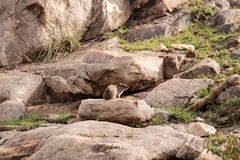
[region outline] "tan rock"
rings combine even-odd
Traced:
[[[193,135],[202,137],[203,136],[208,136],[210,134],[215,134],[217,131],[214,127],[201,122],[193,122],[189,124],[188,129],[188,133],[193,134]]]
[[[168,50],[168,49],[165,45],[161,44],[159,45],[154,48],[153,47],[153,51],[157,51],[162,52],[160,51],[167,52]]]
[[[195,159],[198,160],[222,160],[222,158],[214,154],[210,151],[206,150],[208,149],[203,149],[205,150]]]
[[[83,100],[80,105],[79,107],[78,114],[80,119],[83,120],[92,120],[105,121],[118,123],[122,124],[131,125],[135,123],[143,122],[147,120],[151,119],[154,113],[153,109],[144,102],[145,101],[139,100],[127,100],[118,98],[118,99],[105,100],[101,99],[91,99]]]
[[[178,50],[185,50],[194,51],[195,50],[195,46],[194,45],[186,44],[172,44],[171,47]]]

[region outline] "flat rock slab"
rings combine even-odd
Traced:
[[[177,130],[170,126],[151,126],[144,128],[132,128],[114,123],[91,121],[85,121],[63,126],[56,126],[39,128],[15,135],[15,136],[5,141],[0,147],[0,158],[20,158],[27,157],[28,160],[49,159],[55,160],[60,159],[78,160],[79,159],[92,159],[105,160],[116,159],[120,160],[133,159],[140,159],[144,160],[157,159],[167,160],[176,157],[177,152],[184,143],[186,138],[190,135]]]
[[[161,105],[166,106],[176,106],[183,107],[193,95],[198,90],[206,88],[212,85],[215,82],[211,79],[186,79],[174,78],[170,80],[160,84],[150,92],[148,94],[144,100],[150,105],[153,106],[157,106]]]
[[[31,104],[35,102],[38,98],[42,92],[43,82],[42,78],[39,76],[28,73],[17,71],[11,71],[4,73],[0,73],[0,103],[4,102],[5,100],[9,100],[18,98],[22,100],[23,100],[24,103]]]
[[[122,124],[131,125],[151,119],[154,113],[153,109],[142,100],[136,100],[114,99],[108,100],[98,99],[88,99],[82,101],[78,111],[78,114],[81,120],[95,120],[113,122]]]

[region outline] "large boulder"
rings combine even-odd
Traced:
[[[41,50],[48,48],[55,43],[61,43],[72,40],[79,41],[84,35],[84,39],[90,39],[94,38],[99,34],[109,29],[116,29],[127,21],[130,16],[130,0],[92,0],[94,1],[78,0],[66,1],[58,0],[45,3],[41,0],[30,0],[26,1],[22,0],[15,0],[11,1],[7,0],[2,0],[0,4],[0,18],[1,22],[0,37],[1,42],[0,47],[0,66],[15,65],[22,62],[20,55],[25,54],[32,58],[36,58]]]
[[[40,97],[43,90],[43,81],[41,77],[40,76],[18,71],[9,71],[5,73],[0,73],[0,103],[1,103],[8,100],[13,100],[18,98],[22,100],[24,103],[28,104],[32,104],[37,103]]]
[[[97,99],[88,99],[82,101],[78,111],[79,118],[82,120],[95,120],[113,122],[122,124],[131,125],[151,119],[154,113],[152,108],[146,104],[143,100],[136,100],[114,99],[109,100]]]
[[[223,102],[231,99],[235,99],[240,98],[240,85],[235,85],[237,86],[230,87],[226,89],[227,90],[223,92],[218,96],[217,101],[219,102]]]
[[[182,31],[190,25],[192,21],[191,18],[191,14],[189,13],[177,13],[172,15],[171,15],[158,19],[155,20],[150,23],[136,26],[127,31],[124,35],[123,35],[125,39],[132,42],[132,41],[136,41],[144,39],[148,39],[157,37],[161,37],[173,35],[178,33]]]
[[[21,70],[28,72],[35,73],[40,72],[42,73],[48,87],[59,96],[67,97],[66,94],[71,95],[89,97],[95,97],[102,96],[103,92],[107,86],[111,84],[124,83],[130,87],[129,91],[136,91],[146,89],[154,86],[159,82],[163,81],[164,67],[164,60],[157,55],[149,54],[130,53],[119,49],[115,50],[105,50],[87,49],[73,54],[68,58],[60,60],[59,61],[47,64],[43,64],[36,66],[32,66],[22,67]]]
[[[176,155],[180,148],[184,143],[187,136],[190,136],[183,131],[179,131],[170,126],[151,126],[144,128],[131,128],[126,126],[105,122],[86,121],[75,123],[65,126],[55,126],[39,128],[18,134],[4,142],[0,147],[0,159],[17,159],[26,158],[30,160],[35,159],[67,159],[71,160],[84,159],[95,159],[104,160],[117,159],[121,160],[132,159],[142,159],[146,160],[151,159],[159,159],[163,160],[172,159],[176,159]]]
[[[207,88],[215,82],[211,79],[186,79],[174,78],[172,79],[167,81],[159,85],[150,92],[149,92],[144,100],[150,105],[153,106],[157,106],[161,105],[166,106],[176,106],[183,107],[193,96],[195,92],[201,89]]]

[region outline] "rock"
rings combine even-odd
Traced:
[[[195,46],[194,45],[186,44],[172,44],[171,47],[177,50],[185,50],[194,51],[195,50]]]
[[[174,77],[179,78],[191,78],[198,75],[205,74],[218,75],[220,72],[220,66],[213,60],[209,58],[205,58],[207,59],[204,59],[200,62],[193,66],[189,68],[185,71],[181,73],[174,75]]]
[[[239,8],[240,6],[240,1],[238,0],[228,0],[233,8],[236,7],[234,8]]]
[[[236,50],[231,53],[230,56],[232,59],[240,59],[240,48]]]
[[[79,107],[78,114],[80,119],[83,120],[93,120],[104,121],[113,122],[121,124],[131,125],[136,124],[140,122],[144,122],[147,120],[151,119],[154,113],[152,108],[145,103],[144,101],[140,100],[127,100],[118,98],[118,99],[105,100],[99,99],[91,99],[83,100],[80,105]]]
[[[205,1],[203,5],[206,7],[208,7],[215,11],[225,10],[230,8],[231,7],[229,2],[226,0],[211,0],[209,1]]]
[[[194,120],[197,122],[204,122],[204,119],[203,119],[199,117],[198,117]]]
[[[207,88],[215,82],[211,79],[186,79],[174,78],[172,79],[167,81],[159,85],[150,92],[149,92],[144,100],[150,105],[153,106],[157,106],[161,105],[166,106],[176,106],[183,107],[193,95],[197,90]]]
[[[170,118],[172,114],[172,113],[169,112],[165,110],[158,108],[154,110],[154,114],[153,118],[156,118],[164,122],[167,122]]]
[[[26,1],[22,0],[16,1],[9,1],[5,0],[1,1],[0,10],[1,27],[0,32],[1,37],[0,41],[4,43],[0,43],[0,66],[15,65],[21,63],[22,59],[21,55],[27,55],[32,59],[36,59],[40,51],[48,49],[50,44],[55,41],[62,43],[67,40],[73,39],[78,42],[82,38],[85,40],[92,39],[108,30],[113,30],[124,24],[129,18],[131,13],[129,0],[99,0],[87,1],[83,0],[61,1],[52,1],[48,3],[45,3],[41,0],[32,0]]]
[[[37,102],[40,98],[41,95],[43,91],[43,82],[41,77],[36,75],[33,75],[29,73],[26,73],[18,71],[9,71],[6,73],[0,73],[0,102],[4,102],[6,100],[13,100],[18,98],[22,100],[23,100],[24,103],[29,104],[33,104]]]
[[[204,139],[203,139],[199,137],[192,136],[188,136],[186,139],[185,144],[181,147],[176,156],[178,158],[180,158],[186,160],[192,160],[198,157],[200,153],[204,150]]]
[[[232,24],[226,24],[221,26],[216,33],[218,34],[222,34],[222,33],[226,34],[230,34],[235,32],[239,29],[239,25],[235,23],[230,23]]]
[[[204,149],[202,153],[195,159],[198,160],[222,160],[222,158],[214,154],[210,151],[209,151],[206,149]]]
[[[129,91],[137,91],[153,87],[160,82],[163,81],[164,67],[164,60],[156,54],[143,54],[142,52],[138,52],[130,53],[123,50],[113,49],[111,50],[103,50],[89,49],[81,51],[71,54],[68,58],[64,59],[60,59],[59,61],[47,64],[43,64],[32,66],[28,66],[20,68],[20,70],[33,73],[42,72],[47,78],[48,83],[47,84],[51,90],[49,95],[54,97],[56,96],[60,98],[54,98],[59,102],[68,100],[79,97],[81,98],[86,97],[98,97],[102,95],[106,87],[112,84],[125,83],[130,87]],[[58,85],[55,84],[62,84]]]
[[[14,99],[5,101],[4,102],[0,104],[0,122],[2,122],[10,120],[16,120],[18,119],[25,114],[26,108],[26,107],[22,100],[18,98]]]
[[[178,73],[180,69],[184,59],[185,58],[184,55],[178,54],[167,54],[167,55],[164,59],[164,79],[168,79],[173,77],[174,75]]]
[[[230,87],[226,89],[227,90],[223,92],[218,96],[217,100],[218,102],[222,102],[232,99],[236,99],[240,97],[240,85],[238,85],[236,86]]]
[[[211,19],[212,25],[216,26],[220,26],[233,23],[237,23],[240,22],[240,9],[228,9],[226,10],[222,10],[220,11]]]
[[[240,43],[240,34],[239,34],[235,36],[231,36],[227,38],[222,42],[224,47],[227,48],[235,47],[239,45]]]
[[[132,18],[128,23],[128,25],[134,26],[136,24],[147,23],[157,18],[160,18],[166,15],[167,13],[165,12],[171,12],[174,10],[178,9],[185,3],[189,2],[189,0],[134,0],[131,5],[133,12]]]
[[[185,138],[188,134],[178,131],[170,126],[151,126],[143,128],[131,128],[126,126],[105,122],[85,121],[63,126],[53,126],[34,129],[26,132],[20,133],[4,142],[0,147],[0,159],[10,158],[14,159],[26,158],[30,160],[35,159],[69,159],[73,160],[82,159],[97,159],[101,160],[114,159],[145,159],[143,160],[152,159],[160,159],[164,160],[171,159],[175,159],[180,146],[184,145]]]
[[[9,139],[13,138],[15,136],[21,132],[15,130],[11,131],[2,131],[1,129],[0,134],[0,145],[1,145],[6,141]]]
[[[160,19],[157,19],[150,23],[142,25],[136,26],[129,30],[125,33],[123,35],[125,39],[131,42],[144,39],[148,39],[158,37],[170,36],[171,35],[176,34],[182,31],[191,24],[192,20],[191,19],[191,14],[189,13],[176,13],[176,14],[164,17]]]
[[[217,131],[214,127],[201,122],[193,122],[189,124],[188,129],[188,133],[192,134],[196,136],[201,136],[199,137],[208,136],[210,134],[215,134]]]
[[[168,50],[168,49],[165,45],[161,44],[159,45],[154,48],[153,47],[153,51],[162,52],[160,51],[164,52],[167,52]]]

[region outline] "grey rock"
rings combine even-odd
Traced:
[[[55,160],[60,159],[67,159],[71,160],[84,159],[95,159],[104,160],[117,159],[121,160],[132,159],[140,159],[144,160],[153,159],[159,159],[166,160],[170,158],[175,158],[180,146],[184,145],[185,138],[188,134],[176,130],[170,126],[151,126],[144,128],[131,128],[126,126],[105,122],[86,121],[82,122],[79,122],[64,126],[56,126],[39,128],[18,134],[15,136],[5,141],[0,147],[0,158],[12,157],[19,158],[27,158],[28,160],[37,159],[51,159]]]
[[[167,122],[170,118],[172,114],[172,113],[169,112],[165,110],[159,108],[154,110],[154,114],[153,118],[156,118],[164,122]]]
[[[202,138],[194,136],[188,136],[186,139],[185,144],[181,147],[176,156],[179,158],[186,160],[192,160],[198,157],[196,156],[200,156],[199,155],[204,149],[204,141],[206,141]]]
[[[2,122],[10,120],[16,120],[18,119],[25,114],[26,110],[26,107],[22,100],[18,98],[14,99],[5,101],[4,102],[0,104],[0,122]]]
[[[231,53],[230,56],[232,59],[240,59],[240,48],[236,50]]]
[[[239,8],[240,6],[240,1],[238,0],[228,0],[233,8]]]
[[[220,26],[233,23],[237,23],[240,22],[240,9],[228,9],[226,10],[222,10],[217,13],[213,18],[214,19],[211,19],[212,24],[215,26]]]
[[[239,34],[235,36],[232,36],[228,37],[224,40],[223,41],[222,43],[225,48],[229,48],[238,46],[240,43],[240,34]]]
[[[203,5],[212,9],[215,11],[225,10],[230,8],[231,7],[229,2],[227,1],[229,0],[208,0],[210,1],[205,1]]]
[[[174,78],[172,79],[167,81],[159,85],[150,92],[149,92],[144,100],[150,105],[153,106],[157,106],[161,105],[166,106],[176,106],[183,107],[194,94],[197,90],[207,88],[213,84],[215,82],[211,79],[186,79]]]
[[[230,23],[232,24],[226,24],[221,26],[216,33],[220,34],[225,33],[223,34],[228,34],[236,32],[239,28],[239,25],[235,23]]]
[[[43,91],[43,81],[41,77],[40,76],[22,72],[18,71],[9,71],[5,73],[0,73],[0,102],[4,102],[5,100],[18,99],[16,98],[22,99],[24,103],[29,104],[33,104],[37,102]]]
[[[92,120],[105,121],[118,123],[120,124],[131,125],[151,119],[154,113],[152,108],[146,104],[143,100],[127,100],[118,98],[118,99],[105,100],[101,99],[91,99],[83,100],[80,105],[79,107],[78,114],[80,119],[83,120]]]
[[[142,25],[137,26],[133,28],[128,31],[123,35],[125,39],[132,42],[133,41],[135,41],[143,39],[148,39],[156,37],[160,37],[169,36],[175,34],[176,34],[182,31],[191,24],[192,20],[191,19],[191,14],[189,13],[179,13],[158,19],[157,19],[150,23]]]
[[[227,91],[222,92],[217,99],[218,102],[222,102],[232,99],[236,99],[240,97],[240,85],[235,86],[231,87],[230,87],[225,90]]]
[[[195,65],[189,68],[185,71],[181,73],[174,75],[174,77],[179,78],[191,78],[197,75],[205,74],[218,75],[220,72],[220,67],[217,62],[209,58],[205,58],[207,59],[204,59]]]

